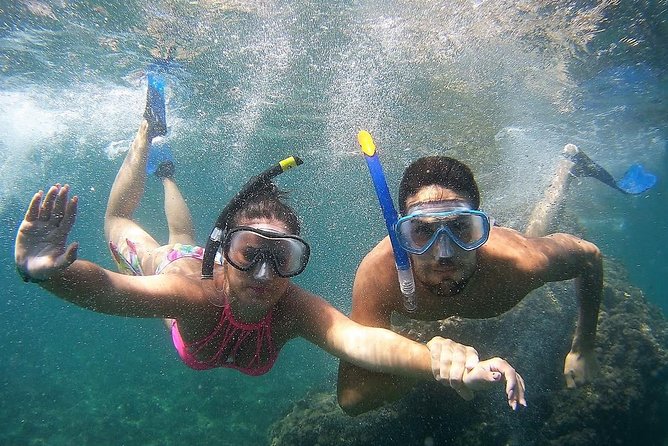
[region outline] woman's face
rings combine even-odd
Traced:
[[[232,266],[229,261],[226,261],[224,270],[228,286],[228,297],[235,313],[241,316],[251,319],[260,318],[268,312],[280,299],[285,293],[290,282],[289,278],[280,277],[275,271],[272,259],[261,256],[256,261],[246,272]],[[272,219],[243,219],[237,222],[237,226],[245,226],[279,234],[292,234],[283,221]],[[240,250],[245,246],[243,240],[239,243],[229,248]],[[230,252],[229,256],[243,255],[243,252]],[[254,249],[259,247],[249,245],[248,249]]]

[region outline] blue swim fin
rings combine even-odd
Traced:
[[[166,59],[155,59],[147,68],[147,95],[144,116],[149,124],[149,139],[151,143],[146,168],[147,174],[161,177],[172,177],[175,171],[173,155],[164,137],[167,133],[165,94],[166,75],[172,63],[171,58]]]
[[[654,186],[657,181],[657,176],[645,170],[641,164],[634,164],[628,169],[623,178],[622,178],[616,182],[616,187],[623,192],[630,194],[639,194],[644,192]]]
[[[175,170],[174,159],[170,148],[165,139],[165,138],[159,136],[153,139],[148,155],[146,170],[147,174],[151,175],[155,175],[161,178],[166,177],[173,177]]]
[[[149,124],[149,138],[151,139],[157,136],[164,136],[167,132],[166,116],[165,97],[165,76],[157,72],[147,71],[147,77],[148,85],[147,92],[146,105],[144,115]]]
[[[617,181],[609,172],[588,157],[585,153],[580,150],[573,144],[567,144],[564,149],[563,154],[565,157],[574,163],[570,173],[577,177],[592,177],[613,188],[628,194],[639,194],[649,189],[655,185],[657,181],[657,176],[645,171],[643,167],[639,164],[634,164],[628,169],[623,178]]]

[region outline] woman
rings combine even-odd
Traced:
[[[293,284],[289,278],[302,272],[308,260],[308,245],[299,236],[299,222],[291,208],[284,204],[275,186],[268,180],[236,200],[228,215],[224,215],[220,240],[224,261],[215,265],[212,280],[202,280],[204,250],[195,246],[190,213],[172,177],[173,169],[169,160],[157,169],[165,189],[165,208],[169,229],[169,243],[162,246],[131,218],[143,195],[150,138],[161,132],[144,119],[112,187],[105,218],[105,235],[122,270],[133,275],[115,273],[88,261],[77,259],[77,243],[67,244],[67,237],[75,221],[78,197],[69,198],[69,186],[54,185],[45,195],[41,190],[33,198],[16,237],[15,260],[19,274],[28,282],[34,282],[59,297],[93,311],[114,315],[165,319],[180,357],[190,367],[197,370],[228,366],[250,375],[261,375],[270,370],[282,346],[294,337],[303,337],[336,356],[364,368],[419,379],[436,379],[450,385],[464,398],[472,398],[472,391],[485,388],[505,378],[508,401],[512,408],[524,403],[524,381],[507,362],[499,358],[478,362],[476,350],[442,338],[434,338],[425,346],[383,329],[366,327],[353,322],[323,299]]]

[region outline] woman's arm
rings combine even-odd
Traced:
[[[451,383],[451,374],[464,373],[464,380],[456,380],[469,389],[458,389],[462,395],[472,397],[471,390],[480,390],[487,387],[488,383],[500,382],[502,377],[506,377],[509,402],[514,409],[518,403],[525,405],[523,381],[507,362],[498,358],[481,363],[472,369],[453,367],[453,363],[462,364],[460,360],[452,361],[456,357],[465,357],[469,352],[467,347],[442,338],[434,338],[428,346],[412,341],[384,328],[369,327],[358,324],[348,318],[323,299],[300,290],[293,302],[295,313],[298,319],[296,325],[298,334],[341,359],[368,370],[423,380],[437,380],[447,384]]]
[[[101,313],[120,316],[150,318],[179,318],[190,309],[191,311],[201,289],[198,284],[183,276],[173,275],[129,276],[107,270],[94,263],[83,260],[76,260],[73,264],[61,272],[55,274],[47,280],[38,284],[58,297],[81,307]]]
[[[351,320],[368,327],[390,328],[392,311],[403,302],[396,281],[396,274],[394,268],[380,267],[378,263],[393,263],[389,241],[388,238],[366,256],[358,269],[353,286],[353,304]],[[374,372],[342,360],[339,365],[337,390],[338,402],[346,413],[356,415],[376,408],[384,404],[398,399],[408,392],[415,384],[415,380],[402,376],[393,374]],[[464,377],[480,362],[475,349],[438,336],[427,344],[431,354],[432,373],[436,380],[450,386],[463,398],[467,400],[473,398],[473,393],[464,383]]]
[[[111,272],[93,263],[77,259],[77,243],[67,244],[67,238],[76,220],[77,206],[77,196],[68,199],[69,186],[54,185],[44,197],[42,190],[34,195],[17,233],[15,247],[15,260],[18,273],[28,282],[37,282],[41,286],[59,297],[85,308],[108,314],[139,317],[177,317],[198,298],[201,288],[194,286],[188,278],[176,276],[161,276],[133,277]]]
[[[300,335],[337,357],[370,371],[386,373],[417,379],[433,379],[429,349],[425,345],[414,342],[387,329],[363,326],[352,321],[320,297],[309,296],[308,304],[304,305],[308,310],[300,312]]]
[[[353,283],[351,320],[366,326],[390,329],[391,323],[391,315],[394,307],[401,304],[401,297],[398,286],[387,285],[396,283],[396,272],[392,266],[394,261],[388,237],[369,253],[360,264]],[[338,401],[343,410],[350,415],[357,415],[377,408],[387,403],[399,399],[414,387],[415,380],[402,376],[371,371],[341,359],[339,365],[337,391]],[[386,263],[390,264],[389,268],[379,267]]]

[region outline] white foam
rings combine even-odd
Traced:
[[[63,151],[68,151],[67,157],[82,157],[92,151],[100,151],[111,157],[116,156],[124,141],[130,140],[138,125],[145,92],[140,89],[116,85],[78,84],[66,89],[30,85],[11,91],[0,91],[0,212],[4,208],[11,194],[30,195],[26,187],[35,188],[32,182],[44,175],[44,165],[52,158],[63,155]],[[118,142],[109,144],[109,140]]]

